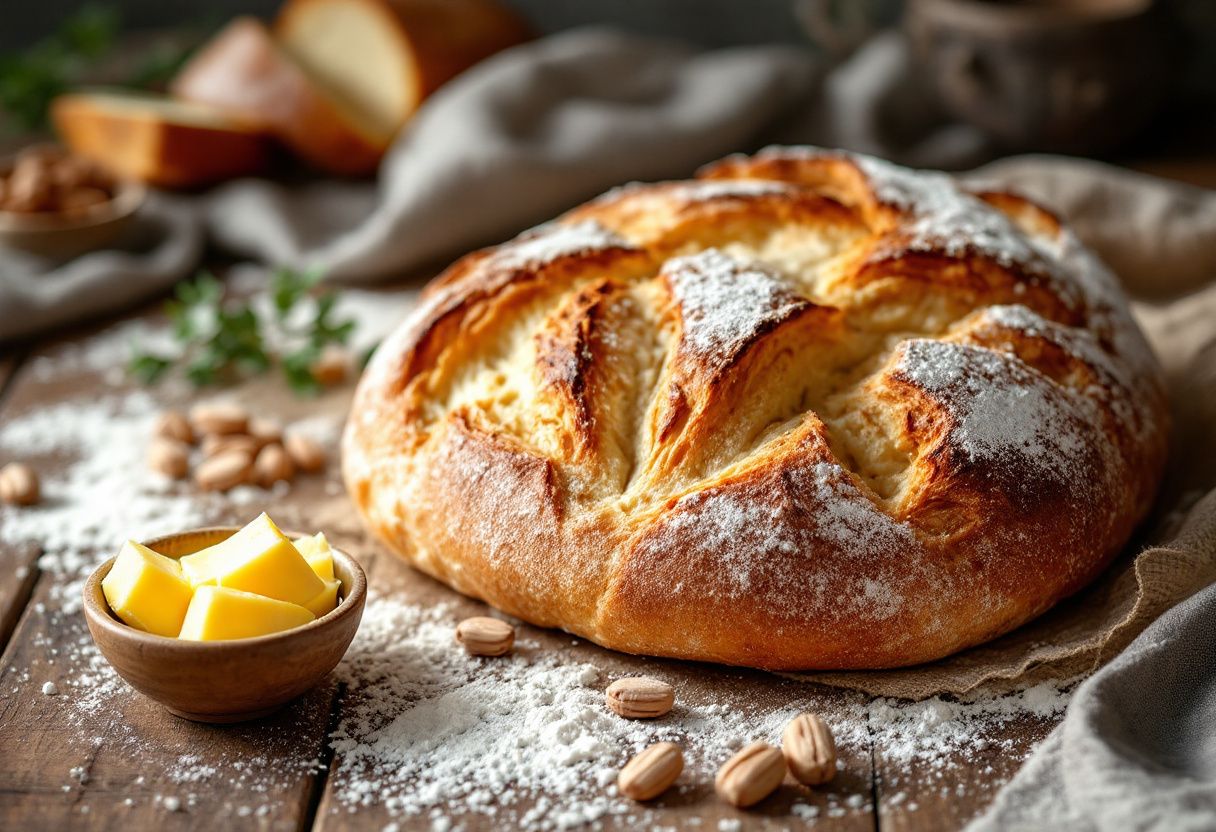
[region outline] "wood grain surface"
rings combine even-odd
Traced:
[[[8,642],[0,663],[0,829],[321,829],[327,832],[368,829],[431,830],[429,815],[391,817],[381,801],[353,810],[337,796],[360,777],[359,762],[331,752],[325,739],[351,701],[334,676],[271,719],[228,727],[199,725],[172,717],[119,682],[89,687],[101,658],[92,647],[73,587],[66,578],[37,568],[37,548],[0,539],[0,641]],[[928,772],[886,757],[880,743],[856,742],[840,746],[843,770],[831,785],[809,789],[787,780],[777,793],[749,811],[736,810],[715,799],[709,778],[703,777],[637,811],[603,818],[599,828],[719,829],[719,821],[739,820],[741,829],[774,830],[804,827],[808,822],[790,811],[795,801],[819,807],[815,830],[947,830],[959,828],[982,809],[1051,726],[1049,721],[1026,721],[1001,729],[979,756],[941,760]],[[822,688],[760,672],[624,656],[557,632],[521,627],[520,638],[565,661],[595,664],[604,678],[656,671],[675,682],[684,705],[722,704],[743,711],[792,704],[816,710],[828,721],[868,701],[858,693]],[[446,604],[459,616],[485,613],[485,605],[462,597],[383,553],[359,531],[352,506],[332,480],[301,479],[287,492],[258,504],[286,527],[321,527],[363,563],[374,591],[417,604]],[[14,356],[0,361],[0,374],[13,374],[0,402],[0,422],[96,391],[119,396],[130,388],[86,367],[67,373],[37,373],[38,358],[66,353],[86,354],[97,335],[90,329],[37,347],[18,367]],[[305,403],[252,383],[235,394],[289,420],[320,411],[342,414],[347,406],[350,388]],[[49,476],[74,463],[68,456],[44,455],[25,460]],[[252,507],[220,504],[207,522],[239,523]],[[492,816],[463,815],[455,829],[502,829]],[[157,406],[180,406],[184,401],[154,388]],[[99,539],[98,554],[118,543]]]

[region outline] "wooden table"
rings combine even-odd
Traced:
[[[68,577],[39,571],[37,547],[0,540],[0,734],[0,829],[380,829],[395,820],[401,829],[431,829],[428,816],[393,818],[381,804],[351,810],[337,796],[350,771],[325,740],[345,706],[335,677],[268,720],[229,727],[202,726],[174,718],[125,686],[118,687],[103,712],[82,721],[72,697],[44,695],[41,684],[75,672],[70,656],[89,640],[82,616],[56,591]],[[885,756],[882,744],[864,739],[841,746],[844,770],[832,785],[810,790],[787,781],[780,791],[751,811],[739,812],[714,799],[710,773],[685,775],[688,787],[658,802],[643,815],[615,815],[600,822],[606,828],[662,825],[670,828],[716,830],[721,820],[740,819],[742,829],[800,828],[809,822],[790,812],[795,800],[821,807],[813,826],[827,830],[946,830],[959,828],[983,809],[1055,720],[1025,717],[994,730],[986,748],[952,756],[930,770]],[[760,673],[675,662],[651,662],[615,654],[560,634],[523,626],[520,639],[537,641],[543,651],[596,665],[606,677],[659,668],[678,683],[682,702],[709,704],[724,700],[738,706],[808,700],[829,720],[866,697]],[[485,610],[409,569],[362,536],[347,498],[335,488],[331,481],[299,480],[289,494],[259,504],[284,523],[323,528],[365,563],[374,592],[449,602],[462,616]],[[103,389],[123,395],[129,388],[88,367],[47,375],[36,368],[65,354],[85,354],[98,342],[97,327],[0,356],[0,424]],[[241,388],[239,394],[302,413],[316,407],[342,413],[351,392],[348,387],[315,403],[292,402],[275,380]],[[207,767],[232,775],[181,782],[180,759],[191,754],[194,768]],[[210,520],[236,523],[255,508],[219,502]],[[73,463],[69,458],[41,457],[30,460],[49,478]],[[467,829],[511,826],[501,819],[470,815],[455,819]],[[152,389],[159,405],[183,405],[170,393]],[[274,776],[239,774],[247,760]],[[130,317],[155,321],[154,304]],[[98,540],[98,552],[115,548],[120,541]]]

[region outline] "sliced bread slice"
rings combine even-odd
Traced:
[[[368,130],[390,139],[430,93],[458,73],[495,52],[525,40],[530,35],[526,26],[514,13],[490,0],[288,0],[275,23],[275,33],[283,47],[308,73],[361,118]]]
[[[103,90],[64,94],[52,101],[51,116],[57,131],[70,150],[116,173],[164,187],[194,187],[244,175],[261,173],[268,167],[271,157],[268,139],[263,131],[232,119],[219,110],[151,94]]]
[[[379,127],[318,84],[277,44],[267,28],[254,17],[239,17],[227,26],[185,65],[170,85],[170,92],[182,99],[215,107],[244,123],[270,132],[305,162],[324,171],[345,175],[359,175],[374,171],[391,138],[391,132]]]

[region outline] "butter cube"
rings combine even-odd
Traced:
[[[326,587],[290,540],[286,538],[269,517],[264,513],[223,542],[181,559],[183,573],[193,587],[217,586],[240,590],[299,605],[306,604]]]
[[[337,599],[341,584],[337,579],[325,582],[325,589],[304,606],[318,618],[335,609],[337,605]]]
[[[299,605],[221,586],[205,586],[197,587],[187,610],[179,638],[187,640],[210,641],[254,637],[288,630],[314,620],[314,616],[310,611]]]
[[[147,632],[169,637],[177,637],[191,600],[192,588],[183,576],[182,569],[178,561],[160,554],[138,543],[129,540],[122,548],[111,569],[102,582],[103,592],[110,607],[121,620],[128,625]]]
[[[299,538],[294,541],[296,547],[316,574],[324,581],[333,581],[335,578],[331,548],[324,534],[320,532],[312,536]]]

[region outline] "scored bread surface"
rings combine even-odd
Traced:
[[[344,472],[350,493],[370,529],[414,567],[533,624],[558,627],[619,650],[777,669],[884,668],[932,660],[998,636],[1042,613],[1092,580],[1120,549],[1152,503],[1166,451],[1167,417],[1161,374],[1110,273],[1051,213],[1012,193],[964,189],[945,174],[912,171],[864,156],[806,148],[772,148],[752,157],[728,157],[690,181],[621,187],[507,243],[466,256],[430,284],[414,314],[379,348],[359,386],[344,438]]]

